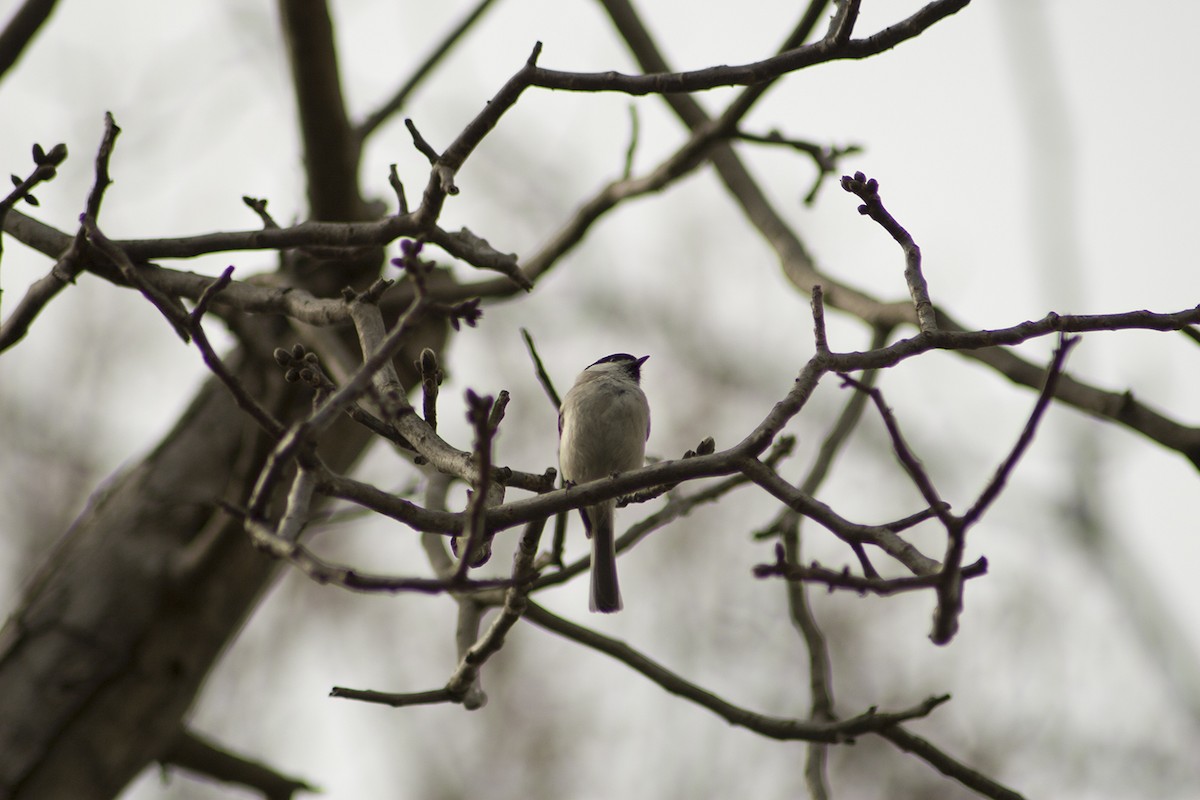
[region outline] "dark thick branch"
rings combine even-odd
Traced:
[[[14,64],[50,16],[56,5],[56,0],[27,0],[11,18],[8,24],[0,34],[0,76],[4,75]]]
[[[671,72],[661,68],[666,64],[650,66],[651,74],[629,75],[611,71],[599,73],[575,73],[538,68],[531,75],[530,84],[545,88],[572,91],[615,91],[633,95],[690,93],[725,86],[751,86],[772,81],[783,75],[826,62],[847,59],[860,59],[879,54],[919,35],[933,25],[967,6],[971,0],[939,0],[929,4],[912,16],[868,38],[844,41],[840,32],[849,30],[840,27],[830,36],[812,44],[793,48],[769,59],[739,66],[721,66],[686,72]],[[629,8],[627,2],[606,2],[611,14],[614,7]],[[850,13],[842,18],[850,22]]]
[[[304,154],[310,212],[313,218],[320,220],[361,220],[369,217],[358,186],[359,140],[348,119],[343,98],[332,22],[325,0],[280,0],[283,34],[287,47],[298,111]]]
[[[226,783],[240,784],[261,794],[265,800],[290,800],[299,792],[320,792],[302,779],[288,777],[261,763],[233,753],[190,731],[182,731],[159,760],[164,766],[174,767]]]

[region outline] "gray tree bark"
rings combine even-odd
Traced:
[[[174,428],[144,460],[101,487],[25,589],[19,608],[0,631],[0,798],[69,798],[87,800],[115,797],[147,764],[166,758],[184,733],[185,718],[209,672],[248,618],[277,571],[275,562],[252,546],[239,518],[222,507],[244,505],[273,442],[237,407],[227,389],[213,377],[201,389]],[[309,203],[315,219],[351,221],[369,219],[373,213],[358,187],[359,144],[344,110],[331,22],[323,0],[280,0],[304,143]],[[284,382],[272,349],[293,344],[297,337],[282,320],[245,317],[236,324],[244,343],[226,362],[249,392],[279,420],[292,421],[311,409],[310,391]],[[385,258],[381,247],[313,257],[304,253],[284,253],[281,281],[329,297],[348,284],[362,290],[378,275]],[[347,420],[335,425],[320,442],[319,454],[336,472],[349,468],[365,449],[369,434]],[[443,320],[422,324],[395,364],[406,387],[415,384],[413,363],[424,346],[440,352],[447,333]],[[60,234],[45,237],[47,255],[58,258],[70,239]]]

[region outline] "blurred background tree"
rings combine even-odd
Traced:
[[[968,538],[966,564],[985,554],[989,573],[968,583],[960,633],[944,648],[929,643],[932,590],[876,598],[809,585],[802,598],[827,647],[837,716],[903,709],[948,692],[954,698],[905,728],[1000,787],[950,780],[874,734],[827,749],[762,738],[660,688],[621,663],[521,622],[482,670],[488,705],[471,713],[449,703],[396,709],[327,697],[333,685],[412,693],[444,685],[459,659],[460,606],[444,595],[351,593],[314,582],[252,548],[235,509],[244,506],[272,439],[250,420],[92,240],[80,261],[65,258],[86,208],[107,110],[120,125],[97,227],[137,260],[206,277],[173,290],[189,302],[228,265],[255,291],[285,285],[337,300],[345,284],[362,289],[398,250],[398,233],[349,251],[328,249],[339,228],[302,230],[282,248],[202,247],[183,260],[162,243],[265,224],[240,198],[266,198],[273,223],[374,221],[398,212],[391,163],[415,210],[431,171],[402,122],[409,117],[435,150],[448,149],[542,41],[541,68],[635,74],[755,63],[803,41],[848,49],[905,20],[917,37],[871,59],[818,63],[767,82],[673,95],[526,90],[458,170],[436,223],[443,233],[466,227],[516,259],[535,284],[531,293],[429,244],[423,254],[445,268],[442,297],[485,296],[483,320],[451,335],[434,319],[412,336],[401,369],[429,344],[445,367],[438,433],[469,451],[464,391],[511,392],[495,462],[536,474],[555,464],[555,422],[519,334],[528,328],[561,392],[582,366],[609,352],[651,353],[644,382],[655,416],[649,451],[669,460],[711,435],[721,450],[739,442],[787,392],[814,350],[808,291],[815,278],[825,287],[832,350],[866,350],[881,326],[893,341],[915,334],[900,250],[836,183],[859,168],[882,180],[884,201],[919,244],[934,303],[969,328],[1004,328],[1049,312],[1091,314],[1195,306],[1200,283],[1184,242],[1194,203],[1177,191],[1200,172],[1195,111],[1180,101],[1178,76],[1196,74],[1186,9],[1148,8],[1155,37],[1129,37],[1129,13],[1070,2],[962,6],[966,3],[750,4],[704,10],[682,3],[629,4],[282,2],[65,8],[30,0],[14,8],[0,39],[0,152],[11,173],[30,175],[29,144],[66,142],[71,156],[5,218],[0,311],[8,336],[0,365],[2,592],[11,617],[0,643],[0,786],[16,797],[204,798],[292,792],[305,780],[335,797],[790,795],[960,797],[1014,790],[1032,797],[1192,797],[1199,714],[1195,565],[1195,329],[1087,334],[1070,357],[1071,378],[1115,393],[1110,409],[1057,403],[995,506]],[[801,721],[814,714],[812,641],[792,627],[798,589],[751,571],[774,560],[780,505],[757,488],[741,488],[653,533],[620,558],[627,609],[611,619],[588,616],[583,578],[535,591],[538,605],[628,645],[743,709]],[[994,349],[914,357],[877,378],[911,445],[954,512],[965,512],[1014,443],[1037,394],[1009,381],[1018,371]],[[216,304],[204,327],[252,394],[282,420],[308,412],[311,392],[284,384],[270,349],[303,341],[339,380],[337,357],[355,344],[283,316]],[[855,522],[880,523],[917,512],[923,500],[899,466],[879,416],[868,407],[815,496]],[[304,540],[321,557],[380,574],[432,575],[420,537],[404,525],[331,504]],[[321,446],[328,464],[413,500],[430,502],[428,474],[349,426]],[[787,429],[799,442],[778,472],[799,485],[853,393],[829,375]],[[55,265],[86,270],[34,315],[19,341],[22,296]],[[806,521],[802,561],[861,570],[846,544]],[[622,199],[594,222],[587,213],[610,182],[636,190],[674,164],[662,191]],[[706,122],[722,116],[735,124],[689,158],[673,158]],[[945,534],[932,520],[904,534],[926,555],[942,559]],[[505,576],[519,530],[498,533],[487,576]],[[1010,349],[1042,371],[1055,341],[1045,336]],[[1155,408],[1178,425],[1170,442],[1143,438]],[[657,500],[619,512],[625,528],[678,500]],[[855,22],[848,46],[835,41],[834,11]],[[586,551],[575,521],[566,540],[568,563]],[[583,220],[587,234],[570,250],[556,240]],[[889,578],[905,571],[873,549],[872,559]],[[465,507],[465,485],[450,486],[449,508]]]

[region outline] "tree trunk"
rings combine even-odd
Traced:
[[[162,756],[182,730],[183,721],[209,671],[247,619],[276,572],[276,563],[251,545],[239,521],[216,502],[243,505],[272,442],[236,406],[226,388],[210,378],[175,427],[146,459],[97,491],[88,506],[27,587],[20,607],[0,633],[0,798],[113,798],[146,766]],[[280,418],[293,418],[310,407],[307,393],[283,382],[278,366],[263,359],[264,349],[255,346],[256,358],[243,349],[228,359],[245,386]],[[369,436],[347,420],[334,427],[321,443],[320,455],[333,470],[344,470],[362,453]],[[444,325],[429,325],[413,346],[441,347]],[[411,386],[412,368],[401,372]],[[413,364],[407,352],[399,364]]]

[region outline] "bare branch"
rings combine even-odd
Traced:
[[[531,335],[527,329],[521,327],[521,333],[535,368],[535,372],[539,382],[557,412],[561,405],[561,399],[554,386],[541,360]]]
[[[919,458],[910,449],[900,430],[898,421],[884,399],[881,390],[866,385],[843,373],[838,373],[845,386],[849,386],[868,395],[876,407],[885,426],[897,458],[930,507],[948,528],[958,523],[950,515],[947,505],[941,498]]]
[[[364,361],[344,385],[322,402],[307,419],[289,429],[276,445],[258,477],[248,505],[248,521],[260,518],[276,482],[282,471],[296,453],[304,449],[311,437],[323,431],[374,384],[381,397],[389,398],[394,405],[396,420],[417,419],[421,424],[421,433],[427,433],[420,444],[401,430],[402,435],[428,457],[420,445],[441,440],[420,420],[404,398],[403,387],[391,361],[404,342],[415,322],[416,314],[426,302],[426,296],[419,290],[411,304],[400,317],[393,329],[384,336],[382,319],[369,293],[355,295],[349,306],[363,345]]]
[[[829,31],[825,39],[836,47],[844,46],[849,40],[858,17],[860,0],[839,0],[836,13],[831,20]]]
[[[516,253],[502,253],[494,248],[485,240],[464,227],[455,233],[447,232],[433,225],[425,236],[427,241],[438,246],[452,256],[462,260],[478,268],[492,270],[500,273],[509,279],[516,287],[529,291],[533,289],[533,284],[519,265]]]
[[[738,474],[727,478],[703,489],[686,494],[680,493],[671,496],[670,501],[662,508],[634,524],[616,540],[615,547],[618,554],[628,550],[655,531],[688,514],[695,508],[704,504],[716,502],[735,489],[749,485],[750,481],[745,475]],[[588,571],[590,567],[590,556],[583,556],[570,564],[537,579],[534,584],[535,589],[563,583]]]
[[[976,502],[962,517],[964,526],[969,526],[979,519],[1000,494],[1013,470],[1032,442],[1038,427],[1054,397],[1057,385],[1062,375],[1066,359],[1070,352],[1081,340],[1077,337],[1069,338],[1060,333],[1058,346],[1046,371],[1045,381],[1025,426],[1009,454],[997,470]]]
[[[243,203],[255,213],[261,220],[265,229],[278,229],[279,226],[267,210],[268,201],[266,199],[243,196]]]
[[[810,45],[802,46],[765,60],[744,65],[715,67],[680,73],[662,72],[640,75],[627,75],[615,72],[577,73],[535,68],[530,77],[530,85],[551,89],[586,92],[613,91],[634,95],[690,93],[725,86],[750,86],[770,81],[786,74],[826,62],[845,59],[860,59],[879,54],[919,35],[934,24],[964,8],[971,0],[942,0],[932,2],[912,16],[868,38],[841,42],[837,37],[849,31],[838,30],[831,36]],[[853,14],[845,14],[839,28],[848,29]],[[608,2],[610,8],[618,3]]]
[[[408,215],[409,209],[406,194],[402,182],[399,177],[397,170],[396,164],[392,163],[389,167],[389,183],[396,195],[399,215]]]
[[[828,569],[815,562],[805,567],[787,560],[782,551],[778,550],[776,563],[755,565],[753,572],[757,578],[781,577],[793,582],[825,584],[830,590],[843,589],[855,592],[861,595],[870,594],[886,596],[904,592],[938,587],[943,578],[942,573],[894,578],[864,577],[851,574],[847,566],[840,570]],[[987,573],[987,560],[982,558],[958,572],[965,579],[979,577]]]
[[[732,135],[739,140],[763,144],[785,146],[804,153],[810,157],[818,170],[810,189],[803,199],[804,205],[811,206],[815,201],[819,190],[827,177],[838,172],[840,160],[845,156],[858,154],[864,151],[860,145],[833,146],[817,144],[809,141],[786,137],[779,130],[771,130],[765,136],[738,129]]]
[[[996,800],[1025,800],[1022,795],[988,778],[982,774],[960,763],[924,739],[908,732],[902,726],[895,726],[880,732],[880,735],[902,750],[916,755],[944,774],[986,797]]]
[[[840,721],[815,721],[775,717],[761,714],[736,706],[677,675],[626,644],[570,622],[531,602],[526,610],[525,618],[538,626],[605,654],[634,669],[670,693],[680,696],[718,715],[733,725],[743,727],[767,737],[780,740],[796,740],[835,743],[848,741],[862,735],[883,731],[899,723],[929,715],[933,710],[950,699],[948,695],[932,697],[912,708],[897,712],[879,712],[872,710],[853,718]]]
[[[842,449],[860,420],[868,397],[867,393],[855,392],[850,396],[829,433],[822,442],[816,458],[800,488],[805,494],[815,495],[827,476],[837,455]],[[872,350],[878,349],[886,345],[890,332],[884,329],[876,329],[871,345]],[[866,370],[861,380],[861,384],[869,388],[873,387],[878,376],[878,370]],[[814,293],[820,289],[814,286]]]
[[[440,153],[432,147],[419,131],[412,119],[406,118],[404,122],[416,150],[426,157],[431,166],[436,166],[441,157]],[[441,187],[449,194],[457,194],[458,190],[450,183]]]
[[[31,325],[44,308],[66,287],[75,283],[75,279],[83,270],[84,233],[81,229],[67,250],[46,275],[31,284],[25,295],[0,326],[0,353],[16,344],[28,333]]]
[[[368,218],[369,214],[358,185],[360,142],[347,116],[343,97],[332,21],[325,0],[280,0],[281,18],[297,104],[304,153],[309,205],[312,217],[319,220],[359,220]]]
[[[925,575],[935,573],[940,566],[937,561],[924,555],[912,545],[899,537],[890,525],[867,526],[851,522],[841,517],[828,506],[801,492],[764,465],[759,467],[754,459],[742,463],[742,470],[755,482],[790,508],[816,521],[832,533],[847,542],[869,543],[879,547],[917,575]]]
[[[83,221],[83,226],[88,244],[112,262],[126,279],[133,285],[157,308],[172,326],[179,337],[186,343],[190,341],[191,334],[187,327],[188,312],[177,298],[166,295],[154,285],[143,280],[138,268],[123,250],[104,235],[96,225],[94,218],[86,214]]]
[[[943,565],[942,578],[938,585],[938,604],[935,610],[933,628],[929,638],[936,644],[947,644],[958,630],[958,620],[962,607],[963,575],[960,566],[964,554],[966,533],[969,527],[976,522],[999,495],[1016,464],[1032,442],[1037,429],[1054,395],[1055,387],[1070,350],[1079,340],[1067,338],[1060,333],[1060,341],[1048,368],[1044,385],[1032,412],[1014,446],[976,502],[955,524],[947,525],[948,543]]]
[[[444,689],[419,693],[397,694],[334,688],[330,695],[395,706],[437,702],[459,702],[470,708],[479,708],[487,702],[479,683],[479,674],[484,663],[502,647],[507,634],[520,618],[526,607],[526,598],[534,572],[534,563],[540,538],[545,525],[544,518],[527,526],[514,558],[511,583],[505,595],[501,612],[493,621],[487,632],[462,652],[460,663]]]
[[[330,697],[358,700],[364,702],[400,707],[455,702],[454,693],[445,688],[422,692],[410,693],[390,693],[371,690],[361,690],[334,686],[330,692]]]
[[[502,648],[507,635],[524,613],[528,605],[527,598],[531,580],[535,575],[534,563],[546,519],[533,521],[526,527],[515,555],[511,578],[512,583],[505,594],[503,606],[484,635],[479,638],[462,656],[459,666],[448,682],[446,688],[456,696],[467,697],[471,687],[477,685],[481,668],[488,659]]]
[[[812,297],[811,304],[814,327],[814,339],[817,355],[826,355],[830,352],[825,321],[823,290],[820,284],[814,284],[811,293]]]
[[[350,591],[366,593],[387,593],[414,592],[428,594],[459,593],[497,589],[510,586],[510,579],[450,579],[379,575],[361,571],[351,567],[335,564],[322,559],[305,546],[285,538],[262,523],[246,518],[245,526],[255,546],[274,557],[288,562],[303,574],[319,584],[336,586]]]
[[[296,470],[287,499],[284,512],[278,524],[275,536],[286,542],[298,542],[303,531],[309,520],[311,506],[317,484],[315,471],[302,465]]]
[[[629,143],[626,149],[623,168],[621,175],[621,180],[628,180],[632,175],[634,158],[636,153],[639,137],[640,129],[639,118],[636,106],[632,102],[629,106],[630,124],[630,136]]]
[[[481,0],[441,41],[436,44],[429,55],[417,68],[410,77],[384,105],[367,116],[355,130],[355,135],[361,143],[391,116],[396,113],[403,107],[409,96],[438,65],[460,40],[475,24],[491,6],[494,0]]]
[[[467,418],[474,431],[472,459],[477,468],[475,479],[465,515],[464,531],[467,535],[465,543],[457,554],[461,559],[455,574],[456,579],[464,579],[470,568],[480,566],[487,561],[491,553],[491,543],[486,531],[484,513],[490,497],[495,498],[490,491],[492,460],[492,444],[497,429],[489,423],[495,400],[490,396],[479,396],[469,389],[466,393]],[[451,541],[453,547],[457,539]]]
[[[116,137],[120,134],[121,130],[116,124],[111,112],[106,112],[104,117],[105,125],[105,131],[95,160],[94,181],[86,203],[84,215],[94,221],[98,219],[99,212],[104,193],[112,182],[108,170],[109,163],[115,144]]]
[[[10,19],[8,24],[0,34],[0,76],[4,75],[14,64],[50,16],[56,6],[56,0],[27,0]]]
[[[905,279],[913,301],[920,330],[924,332],[935,330],[937,326],[934,308],[930,298],[927,284],[922,272],[920,250],[911,236],[884,207],[878,192],[878,182],[874,179],[867,179],[862,172],[856,172],[853,177],[843,176],[841,183],[843,189],[858,196],[864,203],[858,207],[859,213],[870,217],[884,228],[901,247],[906,258]]]
[[[265,800],[290,800],[297,792],[319,792],[319,790],[301,779],[288,777],[266,765],[229,751],[190,730],[184,730],[179,733],[159,760],[165,766],[172,766],[224,782],[242,785],[261,793]]]

